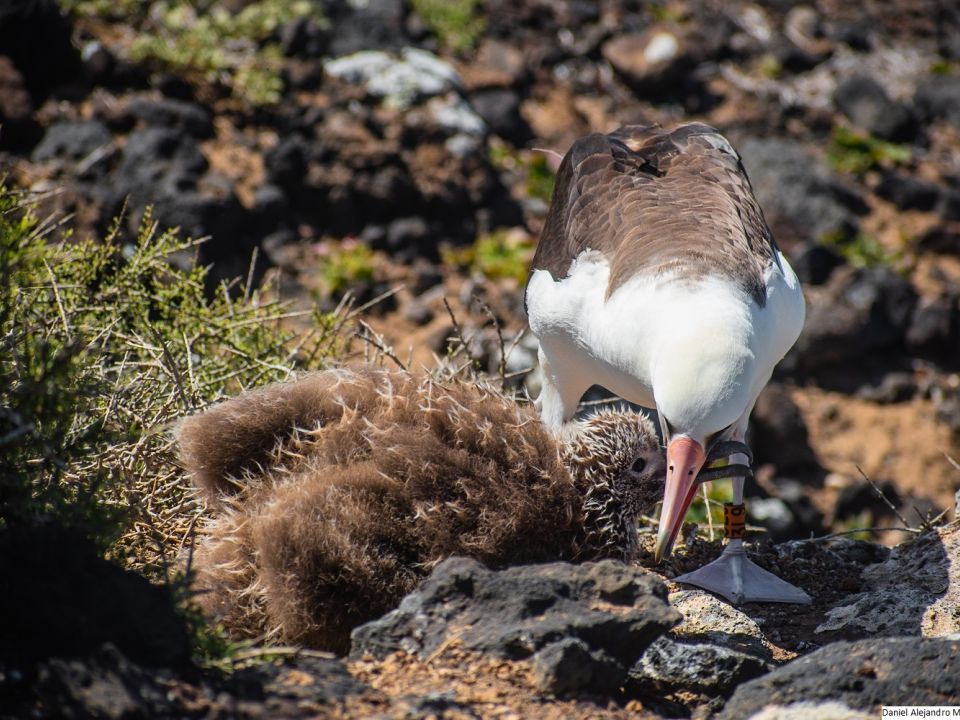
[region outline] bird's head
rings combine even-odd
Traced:
[[[666,455],[665,484],[655,553],[657,561],[669,556],[684,518],[701,481],[734,476],[734,470],[703,469],[715,461],[733,452],[749,452],[742,442],[733,450],[730,444],[735,432],[749,414],[753,400],[753,358],[746,346],[729,337],[716,336],[706,338],[706,343],[687,337],[665,351],[654,371],[653,385]]]
[[[594,556],[631,557],[637,550],[637,522],[640,515],[650,514],[662,496],[665,470],[665,456],[653,424],[646,418],[633,412],[603,411],[583,421],[573,423],[563,430],[564,460],[584,498],[583,507],[586,543]]]

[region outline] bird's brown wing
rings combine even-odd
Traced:
[[[731,278],[763,304],[765,298],[764,271],[776,257],[776,248],[737,153],[713,127],[693,122],[667,132],[656,126],[628,126],[608,135],[594,134],[576,141],[561,162],[549,213],[533,261],[533,269],[547,269],[556,280],[566,276],[574,259],[587,248],[603,253],[611,264],[607,295],[637,273],[659,273],[676,270],[687,276],[717,275]]]

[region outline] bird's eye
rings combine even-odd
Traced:
[[[646,466],[646,461],[642,458],[637,458],[634,462],[631,468],[633,471],[638,473],[643,471]]]

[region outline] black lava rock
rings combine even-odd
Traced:
[[[948,428],[952,434],[955,440],[960,438],[960,396],[954,391],[946,393],[938,393],[934,396],[935,400],[936,414],[937,421]]]
[[[284,55],[290,57],[316,58],[325,54],[330,43],[331,33],[328,29],[322,28],[313,17],[301,17],[285,24],[280,30],[280,45]]]
[[[915,104],[928,120],[942,119],[955,126],[960,126],[960,77],[953,75],[932,75],[918,85],[914,99]]]
[[[912,375],[905,372],[893,372],[885,374],[879,385],[867,385],[860,388],[856,394],[859,398],[880,404],[893,404],[907,401],[914,397],[918,390],[917,384]]]
[[[183,235],[195,238],[211,236],[210,240],[202,245],[201,259],[205,262],[236,262],[235,272],[226,276],[243,274],[249,263],[252,246],[246,239],[248,215],[235,195],[217,196],[204,194],[196,191],[188,190],[175,196],[167,195],[154,200],[154,217],[162,227],[180,227]],[[219,266],[217,270],[227,271]]]
[[[810,243],[791,253],[790,263],[801,282],[806,285],[821,285],[827,282],[835,269],[845,264],[846,260],[833,248],[817,243]]]
[[[351,54],[362,50],[385,49],[398,49],[410,43],[405,31],[405,8],[402,0],[369,0],[369,2],[355,3],[344,0],[335,0],[325,5],[325,13],[335,31],[331,36],[327,52],[334,57]]]
[[[960,223],[940,223],[923,233],[917,238],[916,245],[918,249],[935,253],[954,255],[960,255]]]
[[[907,348],[912,354],[935,361],[956,362],[960,345],[960,302],[956,294],[948,293],[922,303],[917,306],[912,316],[906,336]]]
[[[887,480],[874,481],[874,485],[863,482],[848,485],[841,490],[834,506],[834,514],[835,518],[841,519],[855,516],[868,509],[874,517],[886,517],[893,514],[887,502],[879,496],[874,486],[878,488],[885,498],[895,506],[901,505],[902,499],[893,483]]]
[[[53,160],[64,160],[73,161],[80,160],[99,148],[112,142],[112,135],[106,125],[96,120],[82,120],[78,121],[64,121],[52,124],[33,152],[32,157],[33,162],[45,162]]]
[[[27,89],[22,75],[7,57],[0,56],[0,129],[0,149],[19,151],[25,151],[39,141],[43,131],[33,117],[33,102]]]
[[[69,720],[94,717],[109,720],[125,720],[133,718],[172,717],[183,711],[168,690],[169,674],[146,668],[132,662],[112,644],[107,643],[86,658],[53,658],[41,664],[27,692],[21,692],[22,699],[8,698],[6,709],[22,704],[24,712],[19,717],[53,717],[27,711],[30,705],[56,709],[56,716]]]
[[[412,268],[413,278],[410,286],[410,291],[414,296],[419,296],[428,290],[442,284],[444,279],[444,275],[436,264],[421,260],[413,263]]]
[[[652,644],[630,671],[630,680],[657,693],[669,693],[684,690],[715,696],[728,696],[740,684],[765,674],[773,668],[772,662],[752,654],[718,644],[705,639],[661,637]]]
[[[114,81],[118,65],[116,56],[104,45],[97,41],[91,41],[85,45],[82,52],[83,66],[83,75],[86,83],[92,87],[111,85]]]
[[[739,143],[739,150],[760,204],[775,236],[784,245],[800,244],[818,242],[826,236],[855,234],[859,226],[858,215],[866,213],[868,208],[860,195],[827,166],[810,154],[804,145],[796,141],[772,138],[749,138]]]
[[[806,324],[796,344],[785,360],[785,365],[807,371],[816,371],[827,367],[855,363],[865,356],[902,346],[917,301],[916,292],[908,281],[884,266],[836,272],[829,283],[810,295],[808,303]]]
[[[840,112],[850,119],[853,123],[880,138],[893,141],[903,141],[911,139],[916,134],[916,122],[909,109],[904,105],[890,98],[881,84],[872,78],[860,75],[850,78],[840,83],[834,92],[834,102]]]
[[[9,57],[24,78],[28,89],[35,101],[45,97],[58,86],[74,81],[80,77],[82,66],[79,52],[71,43],[72,25],[54,0],[7,0],[0,4],[0,53]]]
[[[453,557],[441,563],[416,591],[404,598],[399,608],[382,618],[356,628],[352,634],[351,657],[373,656],[380,658],[400,649],[426,657],[454,634],[465,649],[512,659],[525,659],[558,641],[573,639],[581,641],[595,662],[606,664],[605,656],[628,668],[654,639],[678,622],[681,616],[666,601],[666,589],[660,580],[638,568],[611,561],[575,565],[558,563],[517,567],[491,572],[477,561]],[[575,649],[560,647],[548,653],[542,665],[558,668],[574,661],[562,659]]]
[[[292,189],[302,181],[307,169],[307,164],[311,151],[306,140],[298,135],[286,136],[274,147],[265,153],[264,161],[269,181],[284,189]]]
[[[263,237],[271,234],[280,229],[287,229],[290,206],[283,190],[275,185],[265,184],[257,189],[254,196],[254,205],[252,209],[257,227],[257,234]]]
[[[386,251],[399,260],[411,261],[415,258],[429,253],[431,246],[435,245],[432,239],[433,233],[429,225],[423,218],[416,217],[394,219],[388,226],[382,241],[373,243],[372,247]]]
[[[602,694],[617,690],[626,675],[626,668],[619,662],[600,650],[593,650],[582,640],[574,638],[566,638],[550,644],[535,654],[532,660],[535,684],[541,691],[558,694],[581,690],[589,690]]]
[[[954,705],[960,703],[960,640],[913,638],[886,638],[847,642],[835,642],[739,687],[718,717],[722,720],[742,720],[769,706],[785,706],[799,702],[837,701],[853,709],[877,713],[882,705]]]
[[[933,209],[937,203],[940,196],[941,188],[935,184],[927,182],[896,172],[886,172],[875,189],[876,194],[880,197],[891,202],[902,210],[917,210],[928,211]]]
[[[129,135],[119,166],[112,176],[103,204],[102,221],[108,223],[117,213],[125,200],[129,198],[131,208],[136,211],[152,204],[154,218],[162,228],[179,227],[183,236],[197,238],[210,236],[210,240],[200,247],[201,263],[215,263],[209,281],[214,284],[220,280],[246,274],[253,249],[258,239],[256,217],[244,208],[235,194],[229,180],[211,173],[206,175],[208,164],[194,137],[172,128],[149,127]],[[131,223],[139,221],[139,212],[131,212]]]
[[[767,385],[759,395],[751,417],[749,435],[756,465],[772,463],[781,471],[804,471],[818,466],[814,452],[810,446],[807,427],[799,408],[783,385],[775,382]]]
[[[0,663],[28,664],[51,657],[72,658],[89,654],[106,642],[112,643],[137,662],[150,666],[179,666],[188,662],[187,636],[183,621],[176,612],[168,589],[151,584],[139,574],[125,570],[101,558],[93,544],[71,531],[55,526],[9,528],[0,535],[0,572],[6,591],[0,594]]]
[[[156,100],[139,96],[129,103],[129,113],[147,125],[169,128],[181,131],[200,139],[212,137],[214,132],[211,113],[205,108],[195,103],[169,98]]]
[[[351,696],[369,692],[369,688],[352,676],[341,660],[301,656],[278,662],[257,663],[227,675],[212,673],[202,675],[191,669],[153,668],[134,663],[112,644],[107,643],[84,658],[52,658],[25,672],[0,670],[0,718],[61,718],[65,720],[85,720],[89,718],[108,720],[145,720],[155,718],[219,717],[240,718],[296,718],[316,715],[318,707],[341,702]],[[429,696],[409,699],[410,704],[428,705]]]
[[[944,188],[940,194],[937,202],[936,211],[941,218],[948,221],[956,221],[960,220],[960,191],[951,189]]]
[[[825,518],[809,496],[809,482],[802,482],[794,478],[777,475],[773,479],[774,490],[773,497],[749,498],[747,505],[750,521],[766,528],[769,538],[776,543],[782,543],[795,538],[822,534],[825,530]],[[818,468],[816,473],[807,472],[803,474],[805,480],[815,479],[822,471]]]
[[[490,131],[516,146],[521,146],[527,143],[533,136],[531,129],[520,113],[520,104],[521,100],[519,94],[513,90],[505,88],[492,88],[474,92],[469,99],[473,108],[485,122]]]
[[[144,204],[166,197],[176,198],[183,191],[194,189],[198,180],[209,167],[197,144],[192,138],[169,128],[149,128],[129,134],[119,167],[112,177],[112,193],[121,203],[128,194],[136,201]]]

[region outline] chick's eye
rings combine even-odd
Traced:
[[[646,465],[645,459],[641,458],[637,458],[632,465],[631,468],[634,472],[641,472],[645,469]]]

